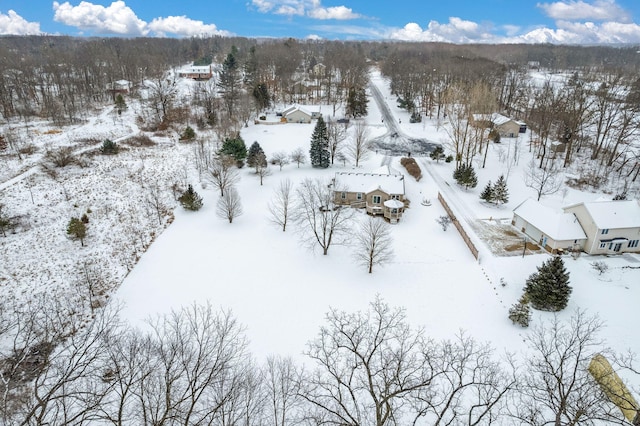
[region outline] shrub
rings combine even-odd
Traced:
[[[54,166],[60,168],[65,167],[69,165],[77,163],[77,160],[73,152],[71,147],[64,147],[54,151],[48,151],[45,156]]]
[[[100,149],[100,152],[105,155],[114,155],[118,153],[119,152],[119,148],[116,143],[112,141],[109,139],[105,139]]]
[[[404,166],[408,173],[412,176],[418,181],[421,179],[422,175],[421,170],[414,158],[410,157],[403,157],[401,160],[401,165]]]
[[[453,161],[453,157],[452,155],[448,155],[445,159],[446,164],[447,163],[451,163]]]
[[[196,134],[193,128],[189,126],[187,126],[183,132],[180,137],[180,140],[191,140],[195,139],[196,135]]]
[[[410,117],[410,123],[420,123],[422,122],[422,118],[421,114],[417,112],[413,112]]]
[[[514,304],[509,310],[509,318],[514,324],[518,324],[523,327],[528,327],[530,322],[531,317],[531,313],[529,303],[529,298],[525,293],[521,298],[518,303]]]
[[[201,208],[203,204],[202,199],[197,192],[194,191],[192,186],[190,183],[187,190],[177,199],[185,209],[193,211],[197,211]]]

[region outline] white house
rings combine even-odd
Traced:
[[[512,225],[514,226],[546,250],[555,253],[577,249],[583,249],[586,241],[587,237],[577,218],[573,213],[557,211],[538,202],[532,199],[527,199],[514,209],[513,214]]]
[[[498,113],[491,114],[472,114],[472,122],[477,126],[492,127],[499,133],[501,137],[507,137],[512,138],[517,137],[519,133],[526,133],[526,124],[523,122],[515,120]]]
[[[178,71],[178,76],[183,78],[187,78],[197,80],[208,80],[212,78],[213,74],[213,70],[211,65],[199,66],[192,65],[183,68]]]
[[[564,212],[575,214],[585,232],[587,239],[583,250],[590,254],[606,254],[624,252],[640,253],[640,200],[621,200],[619,201],[600,201],[584,202],[564,207]]]

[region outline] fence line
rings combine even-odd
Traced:
[[[438,192],[438,199],[451,219],[454,225],[462,237],[464,241],[470,250],[475,259],[478,260],[479,256],[478,250],[461,224],[457,219],[451,208],[449,206],[440,192]]]

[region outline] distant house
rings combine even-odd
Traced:
[[[108,84],[106,90],[114,95],[119,94],[129,94],[132,86],[131,82],[127,80],[118,80]]]
[[[182,78],[186,78],[196,80],[208,80],[212,78],[213,74],[213,70],[211,65],[197,66],[192,65],[187,67],[183,68],[178,71],[178,76]]]
[[[334,201],[335,205],[350,206],[356,208],[365,208],[370,215],[381,215],[391,223],[397,223],[401,218],[406,206],[405,197],[404,175],[385,167],[369,173],[359,172],[337,172],[334,179]]]
[[[289,123],[310,123],[313,115],[312,113],[296,105],[293,105],[282,111],[282,119]]]
[[[326,72],[326,66],[320,62],[312,67],[312,72],[315,77],[324,77],[324,76]]]
[[[512,119],[501,114],[495,113],[491,114],[472,114],[472,123],[476,126],[496,129],[501,137],[507,137],[512,138],[516,137],[521,133],[526,133],[527,128],[526,123]]]
[[[565,207],[564,212],[575,214],[587,237],[584,247],[584,251],[590,254],[606,254],[624,252],[640,253],[640,200],[622,200],[620,201],[596,201],[579,203]]]
[[[512,225],[546,250],[555,254],[576,249],[582,250],[587,239],[586,235],[574,213],[560,212],[546,206],[532,199],[527,199],[513,210],[513,214]]]

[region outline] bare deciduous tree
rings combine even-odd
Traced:
[[[274,153],[271,157],[271,163],[279,166],[279,170],[283,170],[282,169],[283,166],[289,164],[290,158],[290,157],[287,153],[280,151]]]
[[[239,180],[239,176],[235,164],[235,160],[230,156],[222,155],[215,158],[208,167],[206,178],[213,186],[220,190],[220,194],[223,198],[226,190],[236,184]]]
[[[407,323],[404,310],[391,308],[379,299],[375,299],[368,311],[350,314],[333,309],[327,315],[327,324],[321,328],[318,336],[308,344],[307,354],[317,365],[317,370],[307,378],[307,388],[302,393],[303,398],[315,406],[328,417],[325,424],[371,425],[382,426],[399,420],[399,410],[410,393],[428,385],[433,379],[434,371],[427,354],[432,343],[425,340],[421,332],[412,330]]]
[[[328,147],[330,155],[331,164],[333,165],[336,154],[340,151],[342,143],[344,142],[347,136],[346,125],[339,123],[335,120],[328,119],[327,122]]]
[[[263,181],[265,177],[271,175],[271,171],[268,166],[265,155],[262,151],[256,155],[256,161],[254,166],[256,174],[259,178],[261,187],[263,185]]]
[[[524,178],[526,186],[535,190],[537,194],[537,200],[539,201],[542,196],[556,193],[562,186],[564,180],[562,171],[552,162],[541,168],[537,167],[533,158],[525,171]]]
[[[290,155],[291,160],[296,163],[298,168],[299,168],[301,164],[305,164],[306,160],[306,156],[305,151],[301,148],[296,148]]]
[[[162,224],[162,219],[167,213],[169,209],[166,203],[164,191],[161,189],[159,184],[155,182],[150,182],[146,189],[146,193],[145,200],[148,207],[156,214],[159,224]]]
[[[275,191],[272,199],[269,204],[270,219],[274,223],[281,227],[284,233],[285,232],[291,213],[290,209],[292,202],[292,191],[293,185],[289,178],[281,181],[279,186]]]
[[[604,345],[598,335],[603,325],[599,318],[587,316],[583,311],[577,311],[568,323],[560,320],[556,315],[552,320],[536,327],[531,335],[525,338],[532,353],[521,371],[522,381],[514,398],[508,405],[510,414],[523,424],[534,425],[548,424],[559,425],[595,424],[599,421],[609,424],[623,424],[622,415],[616,406],[610,403],[598,384],[588,371],[588,367],[594,355],[604,350]]]
[[[349,208],[343,208],[334,204],[332,190],[327,183],[320,180],[305,179],[296,191],[297,199],[295,216],[300,225],[301,239],[312,248],[317,244],[323,249],[323,255],[327,255],[329,247],[333,244],[343,244],[348,231],[350,227],[353,210]]]
[[[350,156],[353,160],[357,168],[360,162],[366,159],[370,152],[369,131],[364,121],[358,120],[354,126],[353,139],[347,149]]]
[[[234,218],[241,215],[243,211],[241,202],[240,197],[235,187],[230,187],[225,191],[224,195],[219,198],[216,211],[218,216],[223,219],[227,219],[231,224]]]
[[[300,410],[302,403],[302,399],[300,393],[302,382],[303,371],[294,362],[290,357],[271,356],[267,358],[266,364],[263,370],[263,382],[265,389],[266,403],[265,407],[268,414],[265,416],[269,424],[276,426],[285,426],[291,424],[296,424],[298,419],[302,413]]]
[[[393,259],[393,254],[391,233],[390,226],[384,220],[370,216],[360,224],[359,229],[354,235],[356,243],[354,257],[358,263],[366,267],[369,273],[372,273],[373,265],[384,265]]]

